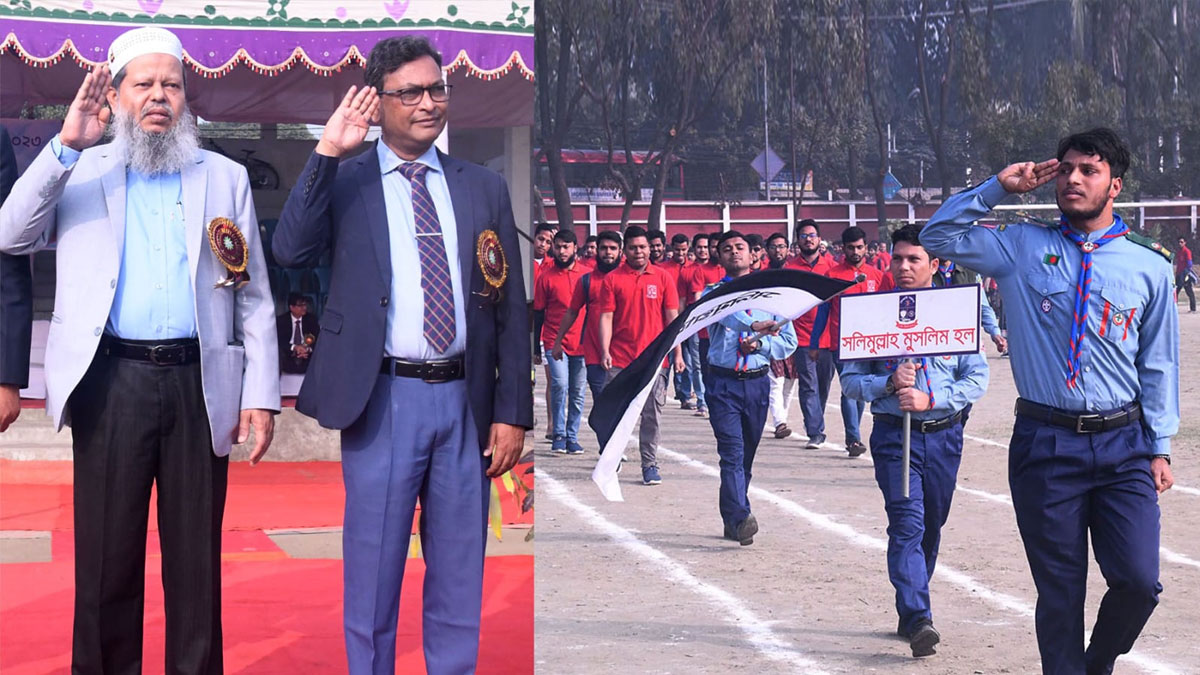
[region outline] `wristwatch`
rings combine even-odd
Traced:
[[[884,392],[886,396],[890,396],[895,394],[896,389],[893,378],[889,376],[886,383]]]
[[[1151,457],[1154,458],[1158,458],[1165,459],[1169,466],[1171,463],[1171,455],[1167,454],[1156,454]]]

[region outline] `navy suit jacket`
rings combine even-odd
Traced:
[[[22,388],[28,386],[28,379],[32,324],[32,282],[29,256],[13,256],[0,253],[0,384],[16,385]],[[17,179],[17,166],[8,131],[0,125],[0,204],[6,199]]]
[[[333,251],[329,295],[320,324],[319,349],[315,350],[295,407],[327,428],[346,429],[362,415],[380,370],[384,353],[392,277],[388,225],[377,152],[375,148],[342,162],[313,152],[286,201],[274,234],[272,248],[276,262],[285,267],[314,267],[327,250]],[[465,366],[470,406],[481,445],[486,444],[491,423],[502,423],[531,428],[533,420],[529,323],[517,234],[507,185],[501,176],[485,168],[438,153],[448,185],[458,231],[459,264],[464,287],[467,331]],[[475,256],[478,236],[487,229],[497,232],[510,269],[498,301],[482,296],[486,283]]]

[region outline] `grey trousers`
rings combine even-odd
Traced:
[[[669,369],[664,368],[659,371],[652,391],[645,404],[641,414],[639,428],[639,445],[642,468],[657,467],[656,455],[660,436],[660,415],[666,400],[666,391]],[[608,370],[606,384],[612,381],[623,369],[614,367]]]

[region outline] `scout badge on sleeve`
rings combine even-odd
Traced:
[[[215,284],[214,288],[232,286],[239,289],[249,281],[249,275],[246,271],[248,256],[248,248],[244,236],[233,222],[229,218],[219,217],[212,220],[207,227],[209,242],[212,249],[217,258],[230,273],[225,278]]]
[[[508,264],[498,236],[495,231],[489,229],[482,232],[477,239],[477,261],[483,274],[486,285],[485,290],[477,294],[498,302],[501,296],[501,289],[507,278]]]

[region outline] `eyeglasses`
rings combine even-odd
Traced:
[[[419,103],[427,92],[433,102],[440,103],[448,101],[453,86],[439,83],[425,87],[414,87],[396,90],[382,90],[378,92],[379,95],[399,98],[400,102],[405,105],[415,105]]]
[[[768,247],[775,250],[785,250],[789,247],[785,242],[780,244],[775,244]]]
[[[804,233],[802,234],[796,234],[797,238],[802,239],[812,239],[820,237],[817,233]]]

